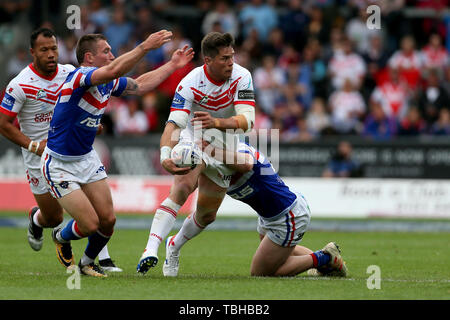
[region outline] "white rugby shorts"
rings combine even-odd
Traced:
[[[301,240],[309,225],[311,213],[305,198],[301,194],[297,193],[297,197],[296,204],[286,213],[273,219],[269,219],[259,216],[258,221],[257,230],[260,235],[265,235],[273,242],[283,247],[291,247],[297,245]]]
[[[50,155],[47,148],[46,148],[41,158],[41,173],[52,196],[56,198],[60,198],[70,193],[75,190],[80,189],[82,185],[98,181],[106,178],[107,176],[104,166],[100,160],[95,150],[92,150],[86,157],[81,160],[71,161],[64,161]]]

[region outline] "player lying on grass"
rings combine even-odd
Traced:
[[[345,277],[347,273],[347,268],[340,254],[339,247],[333,242],[328,243],[323,249],[314,252],[308,248],[298,245],[307,229],[310,221],[310,210],[305,198],[302,194],[292,192],[284,183],[275,171],[272,165],[264,155],[251,146],[244,143],[239,143],[238,152],[224,151],[217,148],[209,148],[205,142],[202,149],[237,172],[232,177],[227,193],[235,199],[247,203],[259,214],[257,229],[260,235],[261,242],[252,260],[251,271],[251,276],[293,276],[310,269],[317,268],[320,272]],[[166,257],[179,257],[180,248],[186,243],[186,239],[180,240],[176,235],[169,237],[166,241]],[[204,161],[200,166],[208,166]],[[190,215],[185,219],[191,219]]]

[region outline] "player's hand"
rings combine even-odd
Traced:
[[[162,30],[157,32],[153,33],[142,43],[144,50],[148,50],[147,51],[156,49],[160,47],[166,43],[172,40],[172,31]]]
[[[171,61],[177,69],[184,67],[188,62],[192,60],[194,56],[194,52],[193,48],[189,48],[186,44],[182,49],[178,49],[172,54]]]
[[[190,170],[191,172],[191,168],[189,167],[181,168],[177,167],[175,163],[172,158],[168,158],[170,159],[165,159],[161,164],[166,171],[173,175],[183,175],[189,173]]]
[[[194,116],[191,120],[191,124],[196,127],[199,123],[201,124],[201,128],[204,129],[214,128],[216,127],[215,122],[216,119],[210,115],[210,113],[203,111],[196,111],[195,113],[194,111]]]
[[[104,128],[102,124],[99,124],[98,128],[97,126],[97,130],[96,135],[100,135],[103,131]]]
[[[45,140],[39,141],[39,143],[38,148],[36,152],[36,153],[38,156],[42,156],[42,154],[46,146],[47,140],[48,139],[43,139]]]

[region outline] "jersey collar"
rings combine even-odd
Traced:
[[[49,76],[47,76],[43,75],[36,70],[33,65],[33,63],[31,63],[28,65],[31,70],[38,76],[44,79],[49,81],[53,80],[56,76],[58,72],[58,65],[57,63],[57,68],[53,74]]]
[[[203,65],[204,72],[208,80],[212,83],[217,86],[222,86],[225,82],[226,81],[220,82],[219,82],[213,79],[208,73],[206,66],[206,64]]]

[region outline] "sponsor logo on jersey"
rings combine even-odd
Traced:
[[[206,95],[204,96],[203,96],[199,102],[199,104],[206,104],[208,100],[208,96]]]
[[[254,91],[252,90],[239,90],[238,93],[238,99],[253,100],[255,99]]]
[[[38,186],[39,184],[39,180],[36,178],[34,177],[30,179],[30,183],[34,186]]]
[[[185,104],[185,100],[180,94],[176,93],[175,94],[172,103],[172,108],[183,109]]]
[[[100,124],[101,120],[101,116],[97,118],[87,117],[80,121],[79,124],[83,126],[87,127],[91,129],[97,128]]]
[[[59,182],[60,187],[64,189],[67,189],[69,185],[69,182],[68,181],[64,181],[60,183]]]
[[[11,111],[15,103],[15,98],[10,95],[7,93],[5,93],[4,97],[1,104],[2,106],[3,107],[8,110]]]
[[[40,89],[36,94],[36,99],[41,99],[46,97],[47,95],[45,91],[43,90],[45,89]]]
[[[34,121],[39,123],[42,122],[50,122],[52,118],[53,114],[53,111],[51,111],[49,112],[36,114],[34,120]]]

